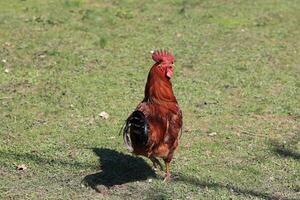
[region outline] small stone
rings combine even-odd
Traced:
[[[28,167],[24,164],[21,164],[17,166],[17,170],[26,170],[27,168]]]
[[[95,188],[95,189],[97,192],[102,194],[103,195],[108,195],[109,193],[109,192],[108,188],[103,185],[97,185]]]

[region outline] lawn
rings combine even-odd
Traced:
[[[101,0],[52,0],[46,1],[30,0],[0,1],[0,199],[209,199],[299,199],[300,191],[300,2],[296,0],[171,0],[167,1]],[[124,121],[142,99],[148,71],[153,63],[150,50],[162,48],[172,50],[176,57],[173,89],[183,111],[184,121],[183,133],[179,147],[171,164],[171,170],[174,179],[170,182],[163,182],[163,172],[154,173],[149,160],[131,155],[124,147],[122,137],[119,133]],[[100,114],[103,110],[109,114],[109,119],[102,119]],[[26,169],[16,169],[23,164]]]

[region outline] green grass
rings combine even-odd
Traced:
[[[261,0],[249,1],[244,0],[188,1],[183,0],[155,1],[62,0],[40,1],[35,0],[9,1],[1,0],[0,6],[0,198],[6,199],[217,199],[297,199],[300,195],[300,31],[300,3],[296,0]],[[124,147],[122,139],[118,132],[127,116],[143,98],[143,91],[148,71],[153,63],[149,51],[158,48],[172,49],[176,57],[176,68],[173,87],[184,114],[184,128],[180,146],[171,165],[171,171],[176,179],[169,183],[162,182],[162,172],[157,175],[151,170],[150,162],[146,159],[131,156]],[[98,114],[104,110],[111,115],[108,120],[102,120]],[[22,171],[15,170],[18,164],[25,164],[29,169]],[[216,131],[215,137],[208,135]]]

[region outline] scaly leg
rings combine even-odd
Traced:
[[[155,172],[156,171],[158,166],[159,166],[160,169],[163,170],[163,167],[158,159],[152,156],[150,158],[151,162],[152,161]]]
[[[170,167],[170,161],[166,161],[165,159],[166,172],[165,179],[164,177],[164,182],[166,182],[171,180]]]

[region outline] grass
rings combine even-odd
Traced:
[[[46,1],[26,0],[22,1],[0,1],[0,198],[5,199],[215,199],[298,199],[300,194],[300,125],[300,25],[299,2],[295,0],[282,0],[248,1],[244,0],[188,1],[182,0],[158,1],[58,0]],[[184,114],[184,128],[180,146],[171,165],[171,170],[176,179],[169,183],[162,183],[162,174],[156,175],[151,169],[150,162],[146,159],[131,156],[124,147],[119,131],[125,119],[143,97],[143,91],[148,71],[153,63],[149,51],[158,48],[168,48],[173,50],[177,60],[173,87]],[[108,120],[102,120],[98,114],[104,110],[111,115]],[[21,171],[15,170],[19,164],[25,164],[28,169]],[[216,136],[210,136],[214,131]]]

